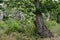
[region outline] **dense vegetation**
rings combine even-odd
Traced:
[[[43,36],[45,37],[43,38],[48,37],[52,37],[52,34],[54,35],[55,36],[59,36],[60,34],[60,0],[55,1],[57,0],[0,0],[0,31],[1,39],[0,40],[7,40],[7,38],[8,36],[8,39],[9,40],[40,40],[39,37],[40,39],[42,35]],[[43,30],[39,30],[42,28],[40,28],[41,26],[41,24],[43,28],[42,29]],[[46,32],[49,32],[45,35],[44,36],[43,33],[44,31],[44,35]],[[49,30],[47,31],[45,32],[44,29]],[[14,39],[10,39],[9,37],[12,37]],[[41,31],[42,31],[42,32],[38,32]],[[53,33],[51,34],[49,33]],[[5,36],[6,38],[4,38]]]

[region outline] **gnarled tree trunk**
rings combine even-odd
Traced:
[[[51,33],[49,29],[48,31],[48,29],[44,23],[42,15],[42,13],[38,11],[39,5],[39,0],[35,0],[35,2],[36,12],[33,13],[36,15],[35,26],[36,24],[36,32],[43,37],[53,37],[52,31]]]

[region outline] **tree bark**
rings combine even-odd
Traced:
[[[60,23],[60,11],[57,15],[57,23]]]
[[[36,15],[35,25],[36,27],[36,31],[40,36],[45,37],[53,37],[52,31],[51,33],[49,29],[48,31],[48,29],[44,23],[43,16],[42,18],[42,13],[38,11],[39,5],[39,0],[35,0],[35,2],[36,12],[33,13]]]
[[[3,12],[4,11],[0,10],[0,21],[4,20],[3,19]]]

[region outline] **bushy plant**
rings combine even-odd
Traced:
[[[4,31],[7,27],[5,26],[7,26],[4,21],[0,21],[0,33],[4,33]]]
[[[15,32],[17,31],[18,33],[18,30],[21,30],[21,26],[19,25],[18,21],[11,18],[10,18],[4,22],[7,24],[7,29],[4,31],[8,33]]]
[[[35,33],[35,27],[33,21],[31,19],[19,20],[19,21],[12,18],[9,18],[9,19],[2,22],[0,22],[0,29],[4,28],[3,32],[4,30],[4,33],[10,34],[12,32],[20,32],[24,33],[28,35],[31,35]]]
[[[48,27],[56,26],[57,22],[56,24],[56,21],[47,21],[46,23]]]
[[[59,35],[60,35],[60,24],[59,24],[55,21],[47,21],[46,24],[47,26],[54,34]]]

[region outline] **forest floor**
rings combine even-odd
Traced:
[[[2,35],[1,33],[0,38],[0,40],[60,40],[60,37],[58,36],[51,38],[39,38],[41,37],[36,38],[24,35],[25,34],[17,33],[13,33],[9,35],[4,34]]]
[[[34,35],[30,35],[23,33],[12,32],[11,34],[7,34],[3,33],[0,32],[0,40],[60,40],[60,24],[58,24],[53,21],[46,24],[49,24],[46,26],[50,26],[48,27],[54,35],[54,37],[52,38],[42,38],[39,36]],[[0,31],[1,31],[1,30],[0,29]],[[3,31],[2,30],[2,32],[3,32]]]

